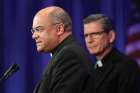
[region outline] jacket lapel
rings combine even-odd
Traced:
[[[97,88],[101,85],[111,72],[113,69],[113,65],[111,64],[107,64],[109,65],[106,65],[103,67],[98,68],[96,71],[96,78],[95,83],[96,81],[95,85],[96,83],[95,88]]]
[[[33,93],[37,93],[41,83],[41,79],[36,85],[33,91]]]

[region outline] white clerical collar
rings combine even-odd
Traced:
[[[98,67],[103,67],[103,64],[101,60],[97,60],[96,65],[97,63]]]
[[[52,53],[50,53],[50,57],[52,57]]]

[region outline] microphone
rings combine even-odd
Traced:
[[[9,68],[0,79],[0,82],[7,79],[9,77],[19,70],[19,66],[16,64],[14,64],[9,67]]]

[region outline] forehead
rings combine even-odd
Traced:
[[[103,29],[103,25],[98,21],[94,21],[96,22],[91,22],[87,24],[84,24],[84,32],[96,32],[104,30]]]
[[[46,23],[50,23],[50,22],[47,17],[48,16],[42,16],[38,15],[36,16],[35,16],[33,20],[33,24],[32,27],[44,26],[48,24]]]

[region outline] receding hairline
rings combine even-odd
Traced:
[[[83,20],[84,25],[87,24],[94,22],[97,22],[102,24],[103,25],[103,29],[106,31],[110,31],[115,29],[113,22],[113,20],[107,16],[103,14],[92,14],[88,16]]]
[[[65,30],[66,31],[70,31],[71,33],[72,29],[72,21],[70,16],[67,11],[66,12],[63,8],[55,6],[52,6],[44,8],[37,12],[35,16],[41,18],[41,21],[43,19],[45,23],[45,20],[47,25],[48,23],[51,24],[55,24],[60,23],[64,24]]]
[[[50,7],[46,7],[46,8],[44,8],[38,11],[35,16],[40,16],[50,20],[50,21],[53,21],[52,19],[53,19],[53,16],[50,15],[54,14],[54,13],[59,12],[59,13],[65,13],[65,11],[61,8],[56,6],[50,6]],[[51,19],[51,20],[50,19]]]
[[[47,13],[51,12],[55,10],[63,11],[63,12],[65,11],[61,8],[56,6],[49,6],[51,7],[47,7],[42,9],[37,12],[37,14]]]

